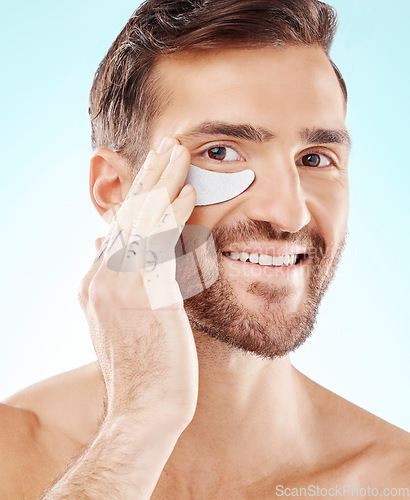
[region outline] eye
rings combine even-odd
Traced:
[[[205,159],[209,159],[219,161],[231,162],[236,161],[240,161],[241,157],[233,148],[225,146],[216,146],[207,149],[203,154]]]
[[[316,153],[309,153],[302,156],[297,162],[297,166],[314,167],[327,167],[333,165],[332,160],[328,157],[324,155]]]

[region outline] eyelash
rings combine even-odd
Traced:
[[[331,167],[340,168],[338,160],[335,155],[331,155],[327,150],[325,152],[322,148],[318,147],[310,150],[305,151],[297,158],[301,158],[306,155],[313,154],[318,154],[323,156],[328,159],[331,163],[331,165],[324,167],[311,167],[305,166],[302,168],[311,168],[322,169]],[[233,145],[221,142],[209,145],[203,150],[198,154],[201,156],[205,154],[208,151],[215,148],[230,148],[234,150],[238,155],[242,157],[242,156]],[[235,161],[227,162],[220,160],[213,160],[207,157],[206,160],[218,163],[235,163]],[[236,161],[241,161],[240,159]]]
[[[314,167],[302,166],[302,168],[309,168],[320,169],[329,168],[333,166],[334,167],[340,169],[338,160],[336,156],[329,153],[328,150],[324,151],[323,149],[319,147],[320,148],[315,148],[310,150],[304,151],[300,156],[299,154],[298,159],[302,158],[304,156],[311,154],[318,154],[325,157],[327,159],[331,162],[331,165],[330,165],[323,167]]]
[[[229,148],[233,150],[241,157],[243,156],[237,151],[236,147],[230,144],[222,143],[216,143],[208,146],[198,154],[201,156],[206,153],[210,150],[216,148]],[[236,163],[236,161],[242,161],[240,160],[232,161],[228,162],[225,162],[221,160],[215,160],[208,158],[205,159],[208,161],[210,161],[218,163]]]

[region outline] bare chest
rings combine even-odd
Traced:
[[[256,500],[269,500],[279,498],[287,499],[292,498],[299,498],[303,499],[314,498],[333,499],[338,497],[343,498],[359,498],[363,500],[386,495],[387,488],[382,486],[380,478],[374,477],[369,468],[358,465],[354,466],[346,464],[336,470],[332,469],[322,471],[315,474],[308,475],[302,474],[280,479],[275,477],[267,478],[248,486],[237,486],[242,483],[240,476],[237,484],[213,486],[201,482],[202,488],[194,477],[189,484],[182,484],[161,476],[153,494],[151,500]]]

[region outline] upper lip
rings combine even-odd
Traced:
[[[241,252],[263,254],[273,256],[277,256],[299,254],[306,254],[308,253],[305,247],[298,246],[294,245],[284,246],[278,246],[271,244],[242,244],[241,246],[237,245],[233,245],[227,248],[222,250],[222,252]]]

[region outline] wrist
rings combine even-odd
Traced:
[[[152,412],[145,410],[121,412],[112,410],[107,412],[106,416],[100,428],[100,433],[113,432],[125,435],[132,439],[134,436],[143,434],[155,439],[155,435],[164,438],[169,435],[170,440],[177,440],[182,433],[189,424],[192,418],[183,417],[178,413],[168,408],[168,410]]]

